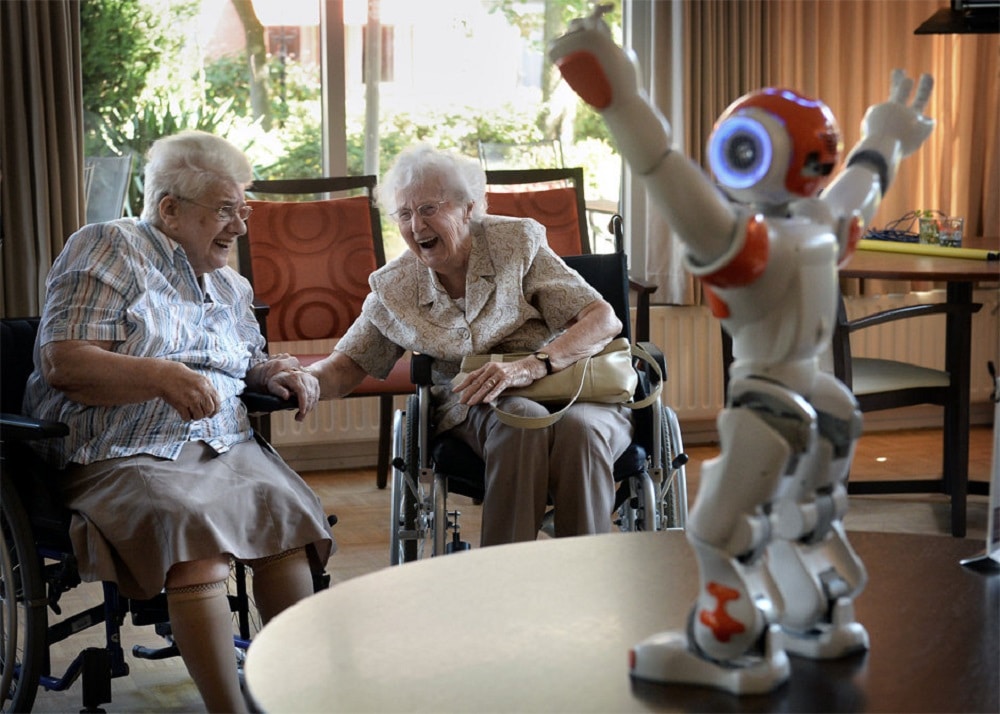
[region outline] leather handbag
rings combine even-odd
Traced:
[[[558,409],[543,417],[525,417],[502,411],[492,402],[491,406],[502,423],[521,428],[542,428],[555,424],[576,401],[623,405],[633,409],[645,407],[658,399],[662,388],[662,376],[654,359],[641,347],[631,345],[625,337],[611,341],[601,352],[590,357],[582,359],[565,369],[537,380],[525,387],[508,388],[500,396],[521,396],[546,405],[563,405]],[[484,355],[473,355],[463,358],[460,374],[455,377],[452,384],[459,384],[467,374],[490,362],[510,362],[523,359],[533,353],[499,353]],[[633,365],[633,358],[639,358],[652,366],[657,376],[656,384],[651,394],[637,402],[632,401],[639,377]]]

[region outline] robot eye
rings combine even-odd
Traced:
[[[759,121],[744,116],[738,116],[725,121],[712,135],[709,146],[709,160],[712,169],[721,183],[726,186],[737,189],[748,188],[758,183],[767,173],[771,164],[773,149],[769,134]]]

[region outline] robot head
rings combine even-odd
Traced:
[[[717,121],[710,138],[708,150],[710,167],[720,183],[734,199],[747,203],[781,204],[798,197],[812,197],[826,185],[839,159],[842,143],[840,132],[832,113],[824,103],[810,99],[790,90],[767,88],[745,95],[729,106]]]

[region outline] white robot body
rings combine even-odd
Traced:
[[[701,586],[685,632],[657,633],[631,651],[632,676],[658,681],[709,685],[738,694],[766,692],[787,680],[790,671],[786,651],[814,658],[838,657],[868,648],[868,634],[853,618],[853,600],[865,586],[865,568],[848,543],[841,523],[847,508],[846,479],[862,418],[851,391],[818,366],[835,326],[838,296],[838,266],[850,257],[864,224],[870,221],[900,162],[929,136],[934,123],[921,114],[933,87],[930,76],[922,76],[912,105],[906,105],[914,83],[898,70],[893,73],[889,101],[869,107],[862,124],[863,138],[849,154],[847,165],[830,183],[843,146],[831,111],[823,103],[784,89],[766,88],[740,98],[718,119],[707,149],[715,183],[685,155],[671,148],[671,126],[638,88],[638,71],[631,56],[613,43],[599,5],[591,16],[573,21],[567,34],[553,42],[548,53],[570,86],[602,115],[619,148],[686,249],[686,267],[703,281],[710,306],[734,339],[728,403],[719,416],[720,455],[704,464],[698,496],[689,520],[687,536],[698,560]]]
[[[839,290],[836,267],[837,239],[826,227],[796,219],[763,218],[755,215],[750,220],[754,230],[766,231],[767,243],[763,271],[749,282],[727,273],[733,262],[720,261],[708,266],[697,266],[689,259],[686,264],[692,274],[699,276],[712,294],[711,305],[715,314],[732,337],[734,362],[729,375],[734,378],[749,375],[766,376],[808,394],[821,355],[828,346],[835,326]],[[739,250],[745,239],[732,245]]]

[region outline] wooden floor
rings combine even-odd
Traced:
[[[334,584],[388,567],[389,539],[389,491],[376,489],[373,469],[306,473],[304,477],[317,492],[328,512],[337,514],[339,522],[334,531],[340,549],[328,565]],[[104,706],[107,712],[180,712],[205,711],[179,659],[149,662],[130,658],[132,669],[130,676],[113,681],[113,702]],[[861,438],[852,469],[851,479],[918,478],[938,473],[940,434],[936,431],[879,433]],[[921,494],[903,496],[853,497],[845,523],[849,529],[933,533],[946,537],[949,532],[948,503],[946,496]],[[976,428],[971,431],[970,478],[988,482],[992,452],[992,429]],[[74,712],[80,709],[80,682],[65,692],[39,692],[34,712]],[[53,648],[53,669],[58,671],[83,646],[100,644],[101,633],[97,627]],[[479,508],[464,498],[449,498],[449,506],[462,512],[460,520],[465,539],[477,544]],[[718,454],[717,446],[696,446],[687,449],[691,459],[687,470],[691,502],[696,495],[701,462]],[[968,538],[984,541],[986,526],[986,498],[969,497]],[[158,639],[149,628],[125,627],[124,638],[126,651],[136,644],[158,645]],[[66,607],[96,599],[96,584],[84,585],[63,597]]]

